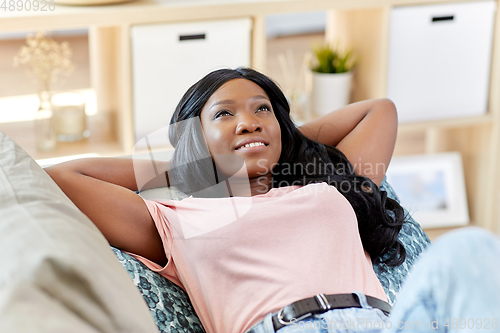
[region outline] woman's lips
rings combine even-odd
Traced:
[[[236,150],[236,151],[243,152],[260,152],[267,149],[268,146],[264,145],[256,145],[258,146],[251,147],[247,147],[243,146],[237,149]]]
[[[239,142],[235,149],[237,150],[241,148],[246,145],[263,144],[267,146],[268,145],[268,141],[263,138],[258,136],[253,136],[255,137],[247,137],[246,139]]]

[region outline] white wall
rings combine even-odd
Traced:
[[[319,12],[314,12],[296,13],[268,15],[266,18],[266,33],[268,38],[287,35],[302,34],[307,33],[322,32],[325,30],[326,22],[326,12],[323,11]]]

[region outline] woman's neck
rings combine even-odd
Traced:
[[[256,177],[249,178],[248,181],[242,179],[241,183],[234,178],[229,181],[230,186],[231,190],[231,196],[253,196],[267,193],[272,187],[272,176],[270,172],[269,174],[263,175]],[[250,187],[250,192],[248,191]]]
[[[268,193],[272,187],[272,176],[270,173],[263,176],[252,178],[249,179],[250,188],[251,192],[251,196]]]

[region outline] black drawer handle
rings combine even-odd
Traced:
[[[452,15],[449,16],[440,16],[432,17],[432,22],[451,21],[455,20],[454,19],[454,16]]]
[[[205,34],[195,34],[191,35],[179,35],[179,41],[194,40],[203,40],[207,37],[206,36]]]

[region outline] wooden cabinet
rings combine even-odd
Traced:
[[[56,5],[55,10],[48,12],[0,12],[0,32],[8,32],[45,29],[49,30],[88,27],[91,52],[91,74],[93,86],[97,93],[98,110],[104,123],[110,125],[109,139],[74,149],[65,148],[55,152],[54,156],[80,152],[100,152],[105,145],[113,146],[108,150],[125,155],[130,153],[134,143],[133,118],[133,90],[130,27],[143,24],[156,24],[231,19],[248,17],[252,19],[251,63],[254,68],[266,72],[266,51],[265,18],[268,14],[325,10],[329,12],[326,35],[329,40],[343,40],[355,49],[360,59],[354,79],[356,84],[354,100],[386,97],[387,91],[390,26],[390,14],[392,9],[399,6],[465,2],[458,0],[289,0],[260,1],[245,0],[236,2],[229,0],[187,2],[182,0],[162,1],[138,0],[133,2],[109,6],[81,7]],[[396,154],[418,153],[448,151],[460,151],[463,157],[468,201],[472,223],[499,232],[500,218],[500,93],[500,17],[497,10],[495,16],[487,107],[487,113],[476,116],[404,124],[400,126]],[[16,130],[20,123],[0,127],[15,138],[28,135],[23,131]],[[412,142],[413,152],[405,149],[405,142]],[[39,157],[33,149],[28,148],[29,153]]]
[[[500,97],[498,93],[499,86],[500,46],[499,15],[497,10],[495,18],[488,90],[487,111],[480,115],[400,124],[395,155],[430,153],[449,151],[458,151],[462,154],[471,224],[481,226],[499,233],[500,180],[499,165],[500,139]],[[331,40],[342,40],[357,50],[361,59],[355,76],[356,88],[354,95],[355,100],[386,97],[389,64],[390,18],[391,10],[399,5],[398,0],[377,8],[330,10],[327,38]],[[411,4],[426,3],[433,3],[431,0]],[[405,149],[411,146],[413,150]]]

